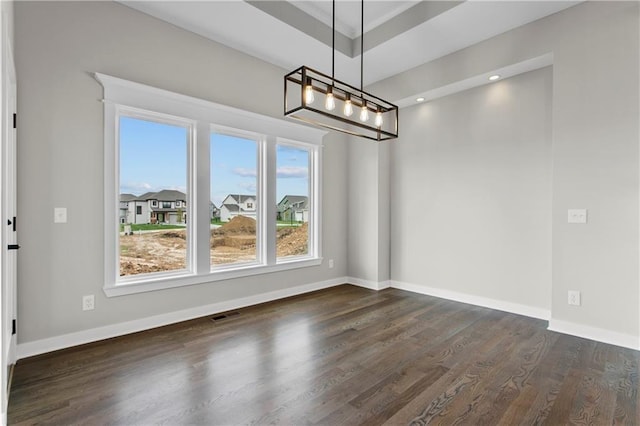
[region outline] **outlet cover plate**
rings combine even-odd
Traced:
[[[87,295],[82,297],[82,309],[83,311],[92,310],[95,308],[95,300],[94,295]]]
[[[576,306],[580,306],[581,304],[581,296],[580,291],[570,291],[572,290],[568,291],[568,304],[571,305]]]
[[[67,209],[63,207],[55,207],[54,210],[54,223],[66,223],[67,221]]]
[[[585,209],[569,209],[568,212],[568,223],[575,224],[586,224],[587,222],[587,210]]]

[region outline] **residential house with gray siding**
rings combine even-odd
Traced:
[[[145,224],[149,223],[170,224],[185,224],[187,220],[186,206],[186,194],[180,191],[174,190],[162,190],[158,192],[148,192],[139,196],[128,194],[120,194],[120,223],[125,224]]]
[[[283,221],[299,222],[300,223],[309,221],[309,213],[308,198],[307,196],[293,195],[285,195],[277,205],[277,219]]]

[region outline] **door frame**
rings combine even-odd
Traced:
[[[0,86],[0,113],[2,118],[0,122],[0,137],[1,141],[0,158],[0,186],[2,193],[0,200],[0,221],[3,225],[0,239],[2,244],[0,268],[0,335],[0,408],[3,424],[7,423],[7,410],[12,368],[17,358],[17,331],[13,321],[17,319],[17,250],[8,250],[8,244],[17,244],[17,234],[14,230],[13,222],[17,211],[16,201],[17,181],[17,149],[14,116],[17,110],[17,92],[16,73],[11,40],[9,33],[8,18],[5,10],[1,10],[0,25],[0,67],[1,71]],[[10,226],[8,220],[12,221]]]

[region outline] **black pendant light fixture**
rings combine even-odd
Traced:
[[[305,66],[299,68],[284,76],[284,116],[296,119],[318,126],[377,141],[393,139],[398,137],[398,107],[378,97],[363,91],[364,27],[364,0],[361,0],[361,12],[360,89],[335,79],[335,0],[333,0],[332,51],[332,74],[329,76]]]

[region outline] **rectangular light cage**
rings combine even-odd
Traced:
[[[377,141],[393,139],[398,138],[398,107],[386,101],[310,68],[303,66],[284,76],[284,116],[294,118],[315,125]]]

